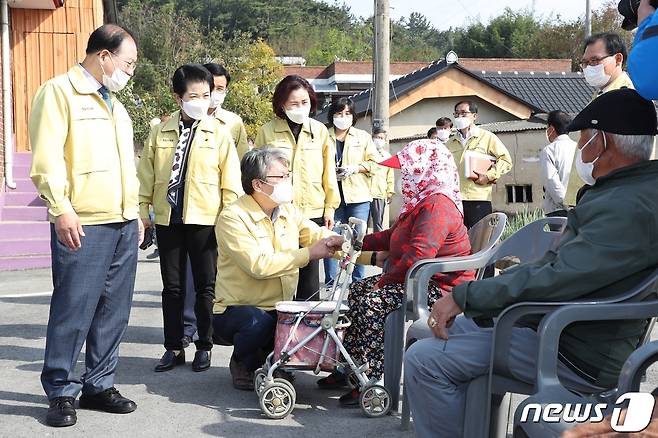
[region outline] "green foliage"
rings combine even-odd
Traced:
[[[120,22],[132,31],[136,38],[139,48],[138,67],[131,85],[119,95],[119,99],[123,102],[132,118],[135,131],[135,141],[139,145],[148,137],[148,122],[155,117],[161,117],[176,110],[177,106],[171,90],[171,78],[176,68],[189,62],[204,63],[213,61],[223,64],[232,75],[232,80],[224,107],[243,116],[249,137],[254,138],[257,128],[271,118],[270,100],[275,86],[283,74],[282,66],[276,62],[274,52],[263,40],[254,40],[246,33],[237,32],[229,39],[224,38],[224,33],[216,31],[203,32],[200,20],[176,9],[175,5],[166,2],[131,0],[122,7],[119,16]]]
[[[504,231],[501,238],[501,241],[506,239],[526,225],[544,217],[543,209],[537,209],[530,211],[526,209],[522,212],[516,214],[510,217],[509,218]]]
[[[327,65],[336,60],[364,61],[373,58],[373,20],[354,17],[348,6],[338,0],[328,3],[315,0],[220,0],[119,0],[119,21],[136,34],[140,52],[139,66],[131,88],[119,95],[135,121],[136,142],[145,140],[145,121],[177,109],[170,90],[170,79],[176,67],[188,62],[204,63],[214,60],[225,65],[233,77],[224,107],[243,116],[249,136],[253,138],[258,127],[271,117],[270,101],[274,87],[283,74],[283,68],[275,61],[274,54],[306,57],[307,65]],[[538,17],[527,10],[516,11],[509,8],[486,24],[475,22],[463,27],[439,32],[424,15],[416,12],[391,23],[391,61],[434,61],[453,49],[460,57],[570,58],[575,69],[582,53],[583,25],[580,19],[567,21],[558,16]],[[593,13],[593,32],[619,28],[620,20],[615,0],[609,0],[604,6]],[[622,33],[630,44],[632,33]]]

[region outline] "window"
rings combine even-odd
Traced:
[[[507,197],[507,203],[533,203],[532,189],[532,185],[527,184],[525,185],[506,185]]]

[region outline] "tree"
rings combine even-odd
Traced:
[[[221,32],[215,31],[204,34],[197,19],[191,18],[178,11],[170,4],[159,5],[151,4],[146,6],[138,0],[132,0],[120,10],[120,22],[132,31],[137,40],[139,53],[138,67],[133,81],[119,96],[133,119],[136,144],[142,144],[149,132],[148,122],[153,118],[168,114],[178,109],[171,88],[171,78],[176,68],[186,63],[205,63],[214,60],[223,64],[233,73],[233,80],[224,107],[241,115],[244,119],[249,136],[253,138],[258,127],[271,117],[270,102],[274,87],[283,74],[282,66],[276,62],[273,50],[262,40],[253,40],[245,33],[237,33],[233,39],[225,40]]]

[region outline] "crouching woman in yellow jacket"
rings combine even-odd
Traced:
[[[262,365],[266,355],[272,350],[276,321],[275,303],[292,299],[296,289],[299,270],[311,261],[331,256],[339,249],[343,241],[341,237],[309,220],[292,204],[293,194],[288,157],[282,150],[264,146],[247,152],[241,162],[242,184],[245,194],[221,213],[216,227],[219,252],[214,325],[216,338],[232,341],[234,348],[229,367],[235,388],[253,391],[254,370]]]
[[[317,98],[311,85],[303,77],[293,75],[285,77],[277,86],[273,96],[272,104],[275,118],[261,127],[255,141],[255,148],[269,145],[285,152],[290,162],[293,190],[293,202],[305,218],[310,219],[319,225],[326,225],[330,230],[333,226],[334,211],[341,204],[335,169],[335,150],[325,125],[309,117],[317,109]],[[296,299],[305,300],[319,290],[319,261],[313,261],[300,271]]]
[[[214,299],[217,251],[214,226],[221,211],[241,194],[239,160],[229,132],[215,119],[207,116],[213,80],[212,74],[200,64],[186,64],[176,70],[172,80],[176,100],[182,109],[174,113],[169,120],[153,128],[139,163],[138,174],[140,182],[139,200],[141,217],[146,226],[153,226],[149,220],[149,207],[153,205],[163,287],[162,298],[164,326],[164,346],[166,351],[154,371],[166,371],[185,362],[183,343],[183,314],[185,291],[185,275],[188,256],[191,262],[196,298],[195,312],[197,320],[199,339],[195,342],[197,350],[192,365],[194,372],[209,369],[212,345],[212,308]]]

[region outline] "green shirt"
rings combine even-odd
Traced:
[[[598,179],[595,185],[586,192],[578,205],[570,211],[566,228],[556,249],[549,252],[538,262],[519,265],[494,278],[458,285],[452,291],[454,299],[468,317],[493,317],[512,304],[529,301],[546,301],[600,300],[628,291],[641,282],[658,264],[658,161],[649,161],[624,168]],[[593,378],[597,384],[606,387],[614,387],[623,363],[635,348],[646,327],[646,320],[625,320],[575,323],[566,328],[561,337],[559,350],[563,361],[567,361]],[[540,318],[524,321],[524,325],[536,328]]]

